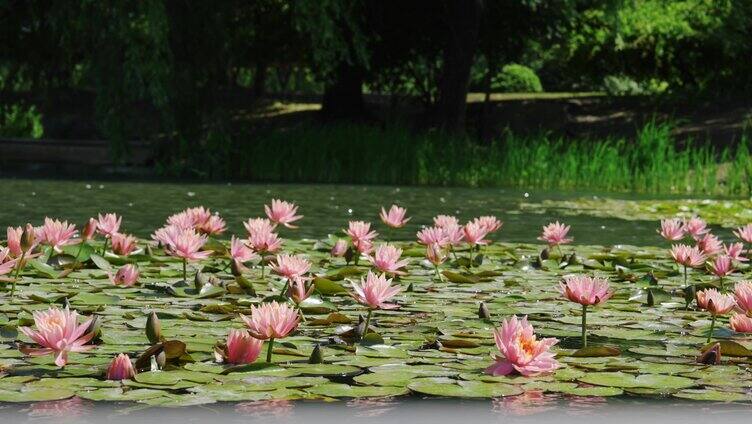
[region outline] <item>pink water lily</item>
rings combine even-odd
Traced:
[[[258,306],[252,305],[250,317],[240,314],[240,318],[244,321],[251,335],[256,338],[263,340],[284,338],[298,327],[299,319],[298,313],[286,303],[280,303],[273,301],[268,303],[264,303]]]
[[[685,229],[684,224],[681,219],[676,218],[671,219],[667,219],[661,220],[661,227],[658,233],[665,239],[669,241],[675,241],[683,239],[685,236]]]
[[[117,271],[115,275],[110,275],[110,278],[114,285],[121,285],[127,287],[131,287],[135,285],[139,278],[140,274],[138,268],[135,264],[126,264]]]
[[[109,238],[114,234],[118,232],[122,221],[122,217],[120,217],[113,213],[108,213],[104,215],[98,213],[97,228],[97,232],[107,238]]]
[[[453,216],[449,215],[437,215],[433,220],[435,226],[441,228],[445,228],[449,226],[459,226],[459,222],[457,218]]]
[[[259,232],[263,233],[267,233],[274,232],[275,226],[269,219],[263,218],[252,218],[243,223],[243,224],[249,236]]]
[[[230,258],[233,262],[238,270],[242,272],[247,269],[244,264],[247,262],[258,258],[259,256],[249,248],[243,240],[237,238],[233,235],[231,238],[229,253]]]
[[[392,228],[400,228],[404,226],[411,218],[406,218],[406,209],[396,205],[392,205],[388,212],[382,207],[379,215],[383,223],[388,226]]]
[[[111,237],[111,244],[113,253],[123,256],[127,256],[131,254],[136,248],[137,239],[134,236],[120,233],[114,233]]]
[[[400,269],[406,267],[409,262],[408,260],[399,260],[402,254],[402,250],[392,245],[386,244],[381,244],[375,251],[374,256],[367,256],[367,260],[378,270],[382,272],[399,275],[407,274]]]
[[[81,235],[82,241],[87,241],[93,239],[96,233],[98,226],[98,221],[94,218],[89,218],[89,219],[84,226],[82,230]]]
[[[73,237],[77,234],[76,226],[65,221],[54,220],[46,217],[44,220],[44,224],[36,229],[36,237],[40,244],[52,247],[55,252],[60,253],[62,252],[62,247],[74,243]]]
[[[416,234],[419,243],[425,245],[429,245],[436,244],[443,247],[449,245],[449,239],[446,232],[444,228],[436,227],[426,227],[417,232]]]
[[[563,282],[559,283],[559,292],[571,301],[586,306],[594,305],[596,306],[601,304],[608,300],[613,294],[607,279],[582,275],[571,275],[563,277]]]
[[[309,279],[303,276],[311,269],[311,262],[301,255],[278,254],[276,257],[275,261],[270,264],[272,271],[281,276],[289,282],[300,279],[305,280]]]
[[[273,222],[277,224],[282,225],[288,228],[298,228],[290,223],[292,223],[304,217],[301,215],[296,215],[298,207],[293,203],[272,198],[271,205],[265,205],[264,207],[267,217]]]
[[[19,259],[12,259],[10,256],[10,249],[6,248],[0,248],[0,276],[10,273],[15,267]]]
[[[468,222],[463,228],[464,241],[472,247],[479,245],[483,245],[488,244],[488,240],[485,239],[488,233],[485,227],[480,224],[476,222]]]
[[[281,247],[284,241],[274,231],[274,227],[270,220],[259,218],[251,219],[244,224],[249,234],[248,243],[253,250],[259,253],[276,253]]]
[[[435,266],[439,265],[446,261],[447,255],[442,246],[436,243],[433,243],[426,246],[426,251],[425,255],[427,260]]]
[[[752,281],[740,281],[735,284],[734,290],[734,296],[736,304],[739,309],[747,314],[752,314]]]
[[[730,275],[734,270],[733,263],[730,257],[725,255],[718,255],[713,261],[710,265],[710,269],[713,274],[720,278]]]
[[[348,245],[347,246],[347,241],[342,239],[338,239],[333,246],[330,252],[330,253],[332,257],[340,257],[344,256],[347,251]]]
[[[560,364],[556,361],[554,353],[550,351],[551,347],[558,343],[558,338],[545,338],[538,340],[535,335],[533,327],[528,323],[526,315],[519,321],[516,316],[512,317],[503,321],[501,327],[493,330],[496,346],[502,355],[494,357],[496,362],[485,370],[486,373],[495,376],[509,375],[515,373],[525,376],[534,376],[552,372],[559,368]]]
[[[564,277],[562,282],[559,285],[559,290],[562,295],[571,301],[582,305],[582,348],[587,347],[587,342],[586,319],[588,306],[596,306],[601,304],[608,300],[614,293],[610,287],[607,279],[582,275],[570,275]]]
[[[226,223],[223,218],[216,214],[213,214],[205,221],[197,225],[196,228],[197,231],[202,234],[213,235],[220,235],[226,231]]]
[[[717,236],[707,233],[702,238],[697,241],[697,248],[701,251],[707,256],[712,256],[717,254],[723,251],[723,243],[719,240]]]
[[[742,227],[738,228],[732,233],[741,240],[747,243],[752,243],[752,222]]]
[[[224,360],[230,364],[248,364],[252,363],[257,359],[261,352],[263,344],[262,340],[252,337],[248,332],[235,329],[230,329],[227,339]]]
[[[752,318],[744,314],[733,314],[729,321],[730,326],[733,331],[741,333],[752,333]]]
[[[271,362],[273,349],[273,343],[275,339],[284,338],[297,328],[300,318],[298,312],[285,303],[280,304],[275,301],[268,303],[264,303],[258,306],[251,305],[251,317],[240,314],[240,317],[245,323],[252,337],[263,340],[269,340],[267,356],[267,362]]]
[[[373,241],[366,239],[362,239],[360,240],[354,240],[352,241],[354,249],[361,255],[368,255],[373,249]]]
[[[202,213],[192,213],[187,210],[185,210],[168,217],[166,221],[168,226],[173,226],[183,230],[188,229],[195,229],[196,225],[196,220],[201,219]],[[203,211],[203,208],[200,209]]]
[[[482,216],[474,219],[473,221],[485,230],[488,234],[493,233],[501,229],[503,223],[494,216]]]
[[[292,281],[289,286],[287,294],[290,299],[292,299],[295,304],[299,304],[311,296],[311,295],[315,289],[315,285],[311,284],[306,288],[307,280],[300,278]]]
[[[708,258],[698,247],[692,247],[682,244],[672,245],[670,253],[675,262],[684,266],[694,268],[702,266]]]
[[[713,333],[717,316],[724,315],[733,310],[736,305],[735,297],[730,294],[722,294],[715,289],[706,289],[696,292],[696,298],[698,307],[710,313],[712,318],[711,324],[707,339],[707,343],[710,343]]]
[[[170,237],[166,240],[165,249],[166,253],[172,256],[191,261],[205,259],[211,255],[212,251],[203,251],[201,250],[207,240],[207,236],[199,234],[194,229],[184,229],[170,234]]]
[[[28,327],[18,327],[21,332],[41,346],[41,348],[22,348],[25,354],[36,356],[55,354],[55,364],[60,367],[66,366],[69,352],[83,352],[96,347],[92,345],[86,345],[94,336],[93,332],[85,334],[93,319],[91,318],[82,324],[77,324],[78,312],[67,309],[51,308],[46,311],[34,311],[33,316],[35,323],[36,331]]]
[[[369,271],[366,277],[361,279],[361,285],[354,282],[351,283],[354,292],[350,294],[357,302],[371,309],[394,309],[400,307],[395,304],[387,303],[389,300],[401,291],[401,287],[391,285],[393,279],[387,279],[385,274],[377,275]]]
[[[443,229],[447,239],[449,245],[454,246],[458,246],[462,244],[465,240],[465,235],[464,226],[456,225],[446,225]]]
[[[557,221],[543,227],[542,235],[537,240],[545,241],[550,246],[558,246],[564,244],[568,244],[574,240],[566,237],[571,227],[558,222]]]
[[[742,256],[744,247],[743,243],[737,242],[738,243],[733,243],[724,246],[724,250],[726,255],[730,257],[732,260],[740,262],[745,262],[749,260],[746,257]]]
[[[10,251],[10,254],[14,257],[20,257],[22,253],[21,242],[21,237],[23,233],[23,227],[7,227],[6,233],[7,237],[7,246]]]
[[[699,240],[702,236],[710,231],[707,227],[706,222],[698,217],[693,217],[684,222],[684,231],[696,240]]]
[[[362,221],[349,221],[348,228],[345,232],[351,239],[354,245],[357,243],[364,241],[369,242],[378,236],[377,232],[371,230],[371,223]]]
[[[114,358],[108,367],[106,375],[106,380],[111,380],[118,381],[131,379],[136,375],[136,371],[128,355],[121,353]]]
[[[712,288],[703,290],[697,292],[696,296],[698,307],[709,312],[713,315],[723,315],[731,311],[736,306],[736,302],[734,296],[730,294],[722,294],[717,290]]]

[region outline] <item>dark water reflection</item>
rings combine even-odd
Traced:
[[[480,401],[440,399],[390,399],[354,400],[347,402],[289,401],[281,400],[215,404],[176,408],[150,408],[140,405],[90,402],[75,398],[61,401],[36,403],[29,405],[0,405],[0,423],[129,423],[158,422],[162,424],[220,422],[224,424],[254,422],[304,423],[308,424],[325,423],[443,423],[462,424],[472,422],[489,422],[520,423],[539,422],[576,423],[595,422],[611,424],[626,422],[651,423],[706,423],[711,420],[720,420],[724,423],[749,422],[752,406],[748,405],[682,401],[665,399],[651,400],[636,397],[602,398],[595,397],[585,398],[542,394],[537,391],[518,396]]]
[[[405,229],[384,233],[390,239],[414,239],[415,232],[423,225],[431,223],[431,218],[438,213],[455,214],[463,220],[486,214],[495,214],[505,222],[500,239],[514,242],[534,242],[543,225],[555,219],[563,219],[573,227],[572,234],[578,244],[628,244],[645,245],[658,243],[655,222],[618,220],[581,216],[563,217],[549,211],[539,214],[519,211],[519,202],[524,201],[537,203],[547,199],[570,199],[590,195],[582,192],[554,192],[511,190],[492,188],[399,187],[389,186],[222,184],[186,184],[100,181],[67,181],[16,179],[2,179],[0,183],[0,199],[4,200],[0,213],[0,228],[29,221],[38,223],[46,216],[71,220],[81,225],[88,217],[104,211],[116,212],[124,216],[124,230],[146,237],[164,222],[165,217],[188,206],[204,205],[219,212],[228,221],[230,232],[243,233],[242,221],[250,217],[263,215],[263,205],[274,196],[300,203],[300,212],[305,216],[298,231],[283,230],[283,237],[323,238],[329,233],[339,233],[350,219],[360,219],[374,222],[379,232],[387,230],[378,220],[379,207],[396,203],[407,208],[412,219]],[[729,231],[720,231],[720,236],[729,235]],[[620,199],[631,197],[619,194]]]

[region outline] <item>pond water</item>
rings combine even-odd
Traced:
[[[378,231],[385,231],[378,218],[379,207],[395,203],[407,208],[412,219],[406,227],[386,234],[391,239],[410,240],[422,225],[430,224],[433,216],[440,213],[453,214],[463,220],[492,213],[505,222],[500,239],[513,242],[534,242],[542,226],[556,219],[564,220],[573,227],[572,234],[578,244],[614,244],[655,245],[661,241],[655,233],[656,221],[627,220],[586,216],[561,216],[557,212],[544,209],[533,211],[519,209],[520,202],[541,202],[545,200],[561,200],[595,196],[594,193],[529,191],[488,188],[407,187],[387,186],[244,184],[200,184],[121,182],[98,180],[67,181],[63,180],[3,179],[0,183],[0,198],[4,200],[0,213],[0,228],[10,225],[20,225],[28,220],[37,223],[47,216],[70,220],[81,225],[88,217],[100,212],[115,212],[124,216],[124,229],[144,238],[163,223],[167,216],[190,206],[202,205],[220,213],[228,223],[230,233],[244,234],[242,222],[248,218],[263,215],[263,205],[273,197],[297,202],[304,217],[297,232],[283,231],[283,237],[325,238],[328,233],[339,233],[349,220],[359,219],[377,223]],[[642,196],[620,194],[614,197],[629,199],[647,198]],[[730,234],[729,230],[717,229],[717,233],[722,236]]]
[[[225,423],[270,422],[318,424],[345,420],[349,423],[412,423],[450,424],[477,422],[531,423],[548,422],[581,424],[591,422],[616,424],[638,422],[687,423],[706,423],[710,420],[721,420],[726,424],[749,422],[750,405],[715,403],[711,404],[674,400],[649,400],[638,398],[610,398],[546,397],[534,398],[519,396],[487,401],[432,399],[382,399],[327,403],[315,401],[265,401],[214,404],[179,408],[146,408],[142,406],[120,403],[95,403],[78,399],[22,405],[10,405],[0,408],[0,418],[3,422],[24,423],[134,423],[159,421],[164,424],[206,423],[208,419]]]
[[[242,221],[263,214],[263,205],[273,197],[296,201],[305,216],[298,231],[283,230],[283,237],[325,238],[328,233],[338,233],[348,220],[360,219],[378,222],[378,207],[396,203],[406,207],[412,219],[406,229],[386,234],[392,239],[412,240],[416,231],[438,213],[454,214],[463,219],[486,214],[496,215],[506,223],[498,238],[507,242],[535,242],[541,226],[555,219],[562,219],[573,227],[572,233],[578,244],[617,244],[650,245],[662,244],[655,232],[657,221],[604,218],[584,215],[560,216],[556,210],[521,208],[520,203],[541,203],[546,200],[562,200],[605,195],[579,192],[545,192],[493,189],[389,187],[384,186],[226,184],[200,184],[121,182],[101,180],[58,180],[0,179],[0,228],[29,221],[37,223],[45,216],[67,219],[79,224],[99,212],[115,212],[124,216],[124,229],[144,238],[164,222],[165,217],[189,206],[204,205],[220,213],[228,221],[230,233],[244,234]],[[331,421],[436,423],[466,421],[540,422],[554,420],[558,423],[595,421],[702,422],[720,418],[726,423],[748,420],[751,405],[708,402],[694,402],[656,397],[621,396],[613,398],[527,393],[488,401],[423,398],[416,395],[394,399],[358,400],[331,403],[280,400],[267,402],[216,403],[171,409],[119,403],[97,403],[79,398],[31,404],[0,403],[0,422],[141,422],[158,418],[164,422],[205,422],[209,419],[231,422],[266,421],[315,423]],[[618,334],[601,335],[601,340],[631,337],[632,333],[624,331]],[[632,313],[635,306],[621,299],[623,313]],[[713,228],[720,236],[726,238],[730,233],[727,229]],[[47,282],[51,292],[61,288],[61,284]],[[611,195],[618,198],[639,199],[646,196]],[[678,285],[679,280],[666,278],[666,284]],[[91,280],[109,290],[109,284]],[[606,323],[608,317],[602,315],[600,324]],[[588,253],[585,245],[577,253]],[[385,231],[379,222],[376,230]]]

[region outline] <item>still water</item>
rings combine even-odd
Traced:
[[[751,405],[671,400],[648,400],[637,397],[603,398],[558,397],[520,395],[488,401],[433,399],[378,399],[331,403],[316,401],[264,401],[211,404],[178,408],[148,408],[141,405],[109,403],[96,403],[75,398],[66,400],[23,405],[0,405],[0,422],[17,423],[131,423],[158,422],[162,424],[177,424],[219,422],[226,424],[255,422],[260,423],[302,423],[309,424],[346,422],[350,424],[401,423],[417,424],[520,423],[553,423],[560,424],[607,423],[611,424],[632,423],[705,423],[719,421],[725,424],[748,423],[752,409]]]
[[[376,229],[392,239],[412,240],[419,227],[430,223],[435,214],[453,214],[464,220],[480,215],[493,214],[505,222],[499,237],[502,241],[519,242],[535,242],[541,226],[559,218],[572,225],[575,242],[583,244],[613,244],[654,245],[660,241],[655,232],[657,222],[600,218],[585,216],[562,217],[553,211],[542,210],[535,213],[520,211],[519,202],[541,202],[545,200],[573,199],[594,194],[579,192],[545,192],[497,189],[426,187],[325,185],[221,184],[195,184],[70,180],[4,179],[0,182],[0,228],[10,225],[20,225],[28,221],[38,223],[46,216],[70,220],[81,225],[89,217],[101,212],[115,212],[124,216],[123,227],[125,231],[145,237],[162,224],[167,216],[187,207],[202,205],[220,213],[228,223],[230,233],[244,234],[242,222],[250,217],[263,216],[263,205],[274,197],[296,202],[300,207],[299,212],[305,216],[298,231],[283,230],[282,237],[324,238],[328,234],[340,233],[350,219],[377,222]],[[412,219],[405,228],[390,232],[379,222],[378,212],[381,205],[387,208],[393,203],[406,207]],[[636,198],[628,195],[619,195],[618,198]]]
[[[0,228],[27,222],[38,223],[46,216],[70,220],[79,224],[99,212],[115,212],[124,216],[123,227],[127,231],[143,237],[162,224],[168,215],[190,206],[204,205],[218,212],[228,221],[230,233],[243,233],[242,220],[263,215],[263,205],[273,197],[297,202],[304,217],[298,231],[283,230],[283,236],[317,238],[340,232],[348,220],[359,219],[378,222],[378,208],[396,203],[407,208],[412,219],[406,228],[387,234],[390,239],[413,239],[416,231],[437,213],[454,214],[464,220],[483,214],[494,214],[505,222],[500,239],[513,242],[535,242],[541,226],[555,219],[562,219],[572,226],[576,242],[586,244],[623,244],[646,245],[660,242],[655,232],[657,222],[598,218],[585,216],[558,216],[555,211],[542,210],[535,213],[520,210],[519,203],[578,198],[595,194],[578,192],[526,192],[522,190],[328,185],[199,184],[128,182],[97,180],[76,180],[2,179],[0,183]],[[147,408],[143,405],[98,403],[78,399],[30,404],[0,404],[0,423],[50,422],[107,423],[135,422],[188,423],[220,420],[224,423],[267,422],[312,423],[346,421],[351,423],[404,422],[408,423],[531,422],[581,423],[586,422],[706,422],[719,419],[726,423],[747,421],[752,408],[748,405],[623,397],[617,399],[533,396],[527,394],[493,401],[468,401],[410,398],[326,403],[305,401],[288,401],[213,404],[171,409]],[[383,232],[385,228],[379,223],[376,230]]]

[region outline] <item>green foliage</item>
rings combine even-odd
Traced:
[[[507,64],[502,69],[500,73],[496,75],[492,82],[492,90],[504,92],[542,92],[543,88],[539,79],[534,70],[523,65],[515,64]]]
[[[304,126],[282,133],[271,133],[255,136],[252,141],[206,156],[203,164],[196,164],[195,174],[272,182],[441,185],[464,186],[500,186],[549,189],[571,189],[668,193],[747,195],[752,193],[752,169],[746,137],[736,148],[718,149],[709,144],[699,144],[680,150],[671,132],[672,125],[651,122],[644,126],[634,140],[620,139],[597,140],[552,138],[547,136],[523,137],[508,133],[488,147],[460,138],[454,138],[434,133],[412,133],[402,128],[382,129],[364,125]]]
[[[660,81],[653,79],[643,83],[638,82],[628,76],[620,75],[609,75],[604,78],[603,85],[604,90],[609,94],[614,96],[631,95],[640,95],[659,94],[665,92],[668,87],[668,83],[664,81]]]
[[[41,115],[37,110],[35,106],[25,106],[18,104],[12,104],[8,105],[0,105],[0,136],[8,137],[31,138],[41,138],[44,132],[44,129],[41,120]]]

